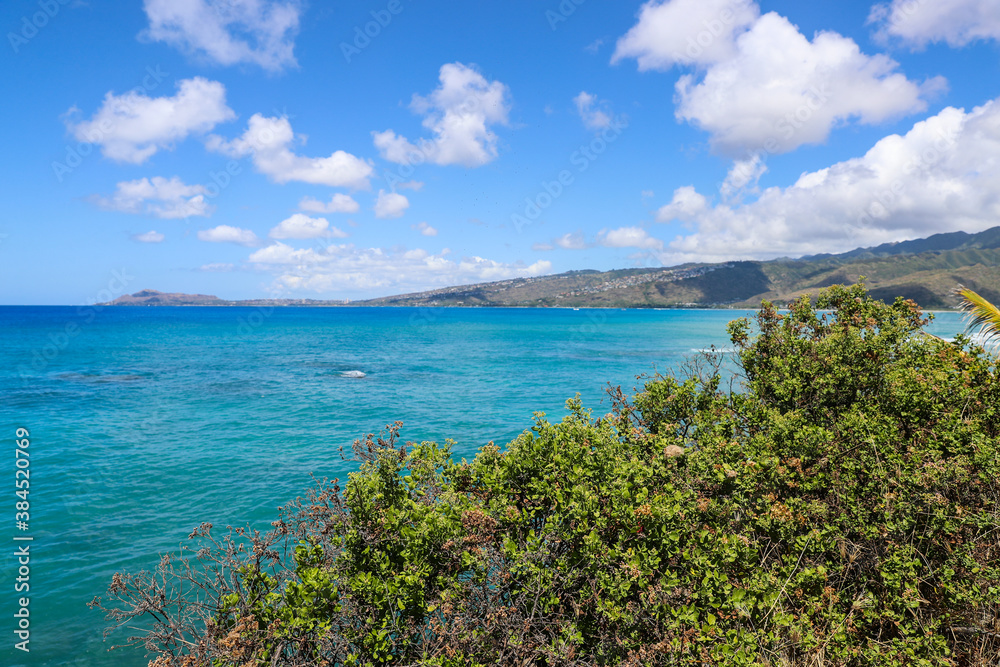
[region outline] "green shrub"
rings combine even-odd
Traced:
[[[110,593],[123,605],[110,611],[120,625],[154,612],[161,621],[140,637],[164,665],[464,665],[995,665],[1000,655],[1000,411],[1000,389],[993,360],[963,339],[953,344],[919,333],[926,322],[911,301],[885,305],[856,288],[831,287],[814,307],[804,298],[783,314],[765,302],[754,323],[740,319],[729,326],[744,387],[721,392],[719,369],[685,378],[655,376],[633,398],[616,391],[612,412],[597,419],[575,399],[568,402],[570,415],[556,424],[537,414],[535,424],[505,448],[485,446],[472,462],[451,460],[449,444],[398,445],[398,422],[380,437],[354,443],[361,465],[343,487],[326,484],[286,509],[271,535],[250,535],[251,547],[238,551],[239,535],[215,542],[206,527],[194,535],[212,542],[191,561],[165,559],[158,574],[116,577]],[[211,592],[199,613],[184,595],[195,581]],[[280,553],[295,544],[293,559]]]

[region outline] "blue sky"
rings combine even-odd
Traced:
[[[1000,10],[995,0],[906,0],[797,3],[737,0],[671,0],[667,2],[378,0],[364,3],[249,0],[149,0],[145,1],[11,0],[0,9],[4,160],[0,161],[0,304],[81,304],[147,288],[242,298],[273,296],[354,299],[444,286],[566,271],[796,256],[961,230],[980,231],[1000,222]]]

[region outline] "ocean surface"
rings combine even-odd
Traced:
[[[398,419],[408,441],[456,439],[455,456],[471,458],[489,440],[503,445],[530,426],[536,410],[558,421],[565,413],[564,402],[578,392],[596,416],[608,413],[607,384],[637,387],[636,375],[675,369],[702,348],[727,346],[726,323],[744,313],[736,311],[409,309],[0,307],[0,435],[6,444],[4,543],[0,565],[0,633],[4,666],[146,666],[142,650],[106,651],[122,634],[103,640],[104,615],[85,606],[95,595],[103,595],[113,573],[155,568],[160,553],[176,550],[195,526],[207,520],[219,527],[249,524],[266,530],[279,507],[311,486],[311,475],[344,478],[353,466],[342,461],[337,449]],[[30,518],[27,532],[15,527],[15,429],[30,430]],[[30,653],[13,650],[17,597],[30,595]],[[18,567],[14,536],[30,536],[30,594],[13,592]],[[963,330],[960,315],[942,312],[928,331],[950,337]],[[365,373],[363,378],[345,377],[351,370]]]

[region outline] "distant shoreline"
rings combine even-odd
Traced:
[[[119,304],[111,303],[89,304],[0,304],[0,308],[141,308],[149,309],[160,308],[272,308],[359,309],[387,309],[480,310],[484,309],[501,310],[567,310],[571,311],[594,310],[619,311],[684,311],[688,312],[707,311],[755,311],[758,307],[746,306],[641,306],[619,307],[583,306],[576,307],[566,306],[496,305],[381,305],[358,303],[334,305],[308,304],[274,304],[247,302],[232,302],[220,304]],[[960,309],[937,309],[920,309],[927,314],[952,313],[962,313]]]

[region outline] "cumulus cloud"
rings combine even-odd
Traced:
[[[414,165],[426,162],[439,165],[459,165],[467,167],[478,167],[489,163],[498,156],[498,137],[490,128],[496,124],[507,125],[510,106],[508,87],[498,81],[489,81],[475,69],[460,63],[450,63],[441,67],[439,76],[440,86],[426,97],[414,95],[410,105],[410,110],[425,116],[422,125],[433,133],[433,139],[419,139],[415,144],[391,130],[373,133],[374,143],[384,159],[391,162]]]
[[[259,241],[254,233],[250,230],[225,225],[221,225],[211,229],[198,231],[197,238],[202,241],[217,243],[231,243],[251,247],[259,245]]]
[[[333,238],[345,238],[349,235],[336,227],[331,227],[328,220],[324,218],[312,218],[301,213],[297,213],[282,221],[269,231],[269,237],[275,239],[296,239]]]
[[[671,203],[661,207],[657,213],[657,222],[670,222],[676,219],[690,220],[696,217],[707,209],[709,204],[707,198],[700,194],[691,186],[684,186],[675,191]]]
[[[878,26],[878,36],[884,39],[892,37],[898,38],[919,48],[934,42],[944,42],[953,47],[961,47],[979,40],[1000,40],[1000,11],[995,0],[936,0],[932,2],[911,0],[892,0],[891,3],[878,4],[874,6],[869,17],[869,22]]]
[[[200,185],[186,185],[176,176],[169,179],[162,177],[145,178],[132,181],[119,182],[113,195],[109,197],[95,197],[91,199],[102,209],[135,214],[143,214],[165,219],[176,219],[197,216],[208,217],[214,209],[206,201],[207,187]]]
[[[410,206],[410,202],[405,196],[395,192],[388,192],[384,190],[380,190],[374,208],[376,217],[382,219],[388,219],[401,217]]]
[[[333,195],[330,201],[325,203],[313,198],[307,196],[302,199],[299,204],[299,208],[305,211],[316,213],[354,213],[360,210],[360,205],[350,196],[342,193],[338,193]]]
[[[690,74],[681,77],[676,88],[680,101],[676,116],[709,131],[714,149],[724,154],[739,155],[748,150],[764,148],[772,153],[790,152],[802,145],[824,143],[834,127],[851,119],[871,125],[927,108],[925,97],[941,86],[940,80],[921,86],[896,71],[898,64],[885,55],[866,56],[851,39],[832,33],[821,33],[810,42],[785,18],[772,13],[764,16],[736,43],[739,52],[736,58],[712,66],[699,82]]]
[[[554,245],[563,249],[577,250],[587,248],[587,244],[584,235],[581,230],[576,232],[564,234],[553,241]]]
[[[810,41],[787,19],[773,12],[761,16],[755,3],[685,0],[646,3],[636,25],[619,43],[616,60],[634,56],[642,69],[666,69],[674,65],[694,65],[698,72],[683,74],[676,83],[677,117],[709,132],[713,151],[743,159],[746,152],[764,149],[771,153],[785,153],[804,145],[825,142],[833,128],[848,122],[875,124],[927,109],[926,99],[946,87],[941,77],[917,84],[898,71],[898,63],[883,54],[865,55],[853,40],[833,32],[820,32]]]
[[[586,128],[590,130],[601,130],[611,126],[611,116],[605,111],[600,108],[602,104],[595,95],[590,94],[585,91],[581,91],[573,100],[579,114]]]
[[[257,65],[268,71],[275,72],[296,64],[293,52],[295,37],[298,31],[302,4],[296,0],[283,2],[275,0],[145,0],[144,7],[150,26],[141,34],[145,39],[164,42],[186,53],[195,55],[221,65],[248,63]]]
[[[202,272],[215,273],[223,273],[235,271],[235,265],[231,263],[210,263],[201,266],[198,270]]]
[[[636,58],[640,70],[664,70],[676,65],[706,65],[733,59],[736,55],[735,38],[758,19],[759,13],[756,3],[748,0],[652,0],[641,7],[635,27],[618,40],[611,62],[617,63],[626,58]]]
[[[313,184],[356,189],[369,189],[373,168],[369,162],[341,150],[336,151],[327,157],[313,158],[296,155],[291,148],[296,138],[288,118],[270,117],[256,114],[249,120],[247,130],[238,138],[228,141],[217,135],[211,135],[206,143],[208,149],[235,158],[251,156],[255,169],[277,183],[295,181]]]
[[[840,251],[953,231],[977,232],[996,225],[1000,215],[1000,148],[1000,99],[968,111],[950,107],[916,124],[904,135],[891,135],[882,139],[865,154],[804,175],[788,188],[766,188],[755,201],[737,205],[722,203],[712,206],[691,187],[679,189],[670,204],[659,211],[659,221],[679,220],[694,226],[695,232],[676,239],[662,250],[661,261],[722,261],[745,258],[761,259]]]
[[[539,261],[529,265],[523,262],[506,263],[475,256],[454,260],[446,249],[436,254],[421,249],[390,251],[380,248],[358,248],[350,244],[298,249],[279,242],[253,253],[248,260],[262,270],[275,272],[275,286],[283,291],[321,293],[380,290],[385,292],[414,291],[452,285],[543,275],[551,272],[552,264],[547,261]]]
[[[256,251],[249,257],[249,262],[268,265],[288,265],[313,264],[323,262],[323,253],[312,248],[302,249],[296,249],[284,243],[278,242]]]
[[[635,248],[648,250],[653,249],[659,250],[663,247],[662,241],[651,237],[645,229],[633,226],[609,230],[602,230],[598,235],[599,243],[605,247],[614,248]]]
[[[745,191],[755,191],[760,178],[767,172],[767,166],[761,153],[755,153],[746,159],[735,161],[719,190],[725,198],[737,197]]]
[[[132,240],[142,243],[160,243],[164,241],[165,235],[154,230],[139,234],[135,234],[131,236]]]
[[[74,121],[80,111],[73,107],[64,117],[69,133],[79,141],[99,145],[104,156],[115,161],[142,164],[159,150],[169,150],[190,135],[207,133],[218,124],[235,118],[235,113],[226,105],[226,89],[221,83],[198,77],[178,82],[176,95],[169,97],[152,97],[136,92],[119,95],[109,91],[105,96],[102,106],[89,120]]]
[[[413,229],[418,231],[424,236],[432,237],[438,235],[438,230],[426,222],[421,222],[416,225],[411,226]]]

